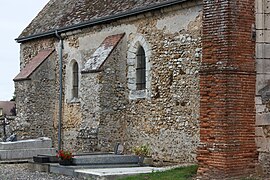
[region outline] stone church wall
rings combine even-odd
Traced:
[[[169,161],[177,161],[192,162],[196,156],[196,149],[199,140],[198,131],[199,99],[199,78],[200,56],[201,51],[200,46],[200,16],[192,22],[183,22],[189,24],[186,28],[176,32],[175,29],[164,26],[164,22],[173,22],[174,16],[151,22],[140,21],[139,25],[138,32],[143,35],[151,47],[151,59],[153,60],[151,64],[151,98],[147,99],[140,99],[130,100],[127,109],[126,146],[131,147],[136,145],[148,143],[152,149],[154,158],[158,159],[162,159]],[[131,41],[134,37],[130,35]],[[158,26],[163,23],[163,27]]]
[[[269,175],[270,173],[270,138],[270,93],[270,74],[269,76],[270,68],[270,16],[269,18],[270,10],[270,2],[267,0],[256,0],[256,56],[257,60],[256,61],[257,64],[256,69],[257,73],[256,96],[256,131],[256,141],[258,149],[259,157],[259,162],[261,166],[260,169],[261,173]]]
[[[196,158],[196,149],[199,142],[199,129],[198,125],[199,111],[199,69],[201,61],[201,34],[202,10],[201,1],[191,1],[176,6],[150,12],[136,16],[115,21],[109,23],[62,34],[64,41],[63,57],[64,61],[63,126],[63,141],[65,149],[71,149],[77,152],[102,151],[112,151],[115,143],[119,142],[123,144],[127,153],[136,145],[148,144],[151,148],[153,157],[160,160],[182,162],[194,162]],[[53,138],[57,147],[58,105],[58,89],[59,83],[58,76],[58,39],[51,39],[27,42],[21,45],[21,67],[28,63],[30,59],[36,55],[39,50],[48,47],[54,47],[57,51],[33,75],[31,81],[16,82],[16,88],[18,111],[18,122],[22,122],[17,129],[21,131],[21,137],[48,136]],[[128,54],[132,44],[139,37],[143,37],[149,48],[146,53],[149,53],[150,67],[149,71],[151,76],[149,88],[149,97],[145,98],[130,99],[129,70]],[[70,82],[69,68],[72,61],[77,60],[79,67],[79,71],[83,69],[86,62],[106,37],[121,33],[125,33],[124,37],[102,67],[100,72],[80,74],[79,97],[78,101],[72,102],[68,97]],[[53,73],[53,79],[46,76],[38,76],[38,72]],[[54,60],[53,64],[50,59]]]
[[[55,53],[50,55],[47,61],[42,64],[38,70],[34,72],[31,76],[31,80],[19,81],[15,83],[16,92],[17,112],[17,116],[16,121],[12,122],[11,126],[18,136],[18,139],[25,139],[34,138],[42,136],[46,136],[56,138],[55,134],[54,134],[56,126],[54,126],[53,120],[55,116],[55,109],[58,95],[57,97],[56,74],[56,69],[55,69],[57,58]]]

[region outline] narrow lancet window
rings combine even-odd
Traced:
[[[78,98],[79,82],[79,76],[78,63],[76,62],[74,62],[73,67],[73,83],[72,94],[73,98]]]
[[[146,61],[145,52],[142,46],[139,46],[137,53],[137,58],[136,75],[136,89],[138,90],[142,90],[146,88]]]

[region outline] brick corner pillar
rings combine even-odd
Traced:
[[[204,0],[203,10],[204,15],[203,24],[203,56],[200,74],[200,145],[198,148],[198,161],[199,165],[198,174],[198,179],[222,179],[231,178],[235,179],[254,173],[257,156],[255,140],[255,85],[256,81],[255,66],[255,41],[253,37],[253,28],[255,23],[254,6],[254,0],[222,0],[216,1],[208,0]]]

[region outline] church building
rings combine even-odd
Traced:
[[[45,136],[52,138],[55,146],[61,149],[71,149],[77,152],[112,151],[116,143],[124,144],[125,153],[130,153],[134,146],[146,144],[151,148],[151,155],[155,160],[182,163],[199,163],[198,176],[205,179],[216,178],[239,177],[244,174],[252,174],[260,172],[265,175],[269,174],[270,146],[270,114],[269,110],[270,90],[270,37],[270,3],[266,0],[224,0],[218,1],[196,0],[103,0],[51,0],[23,31],[16,40],[20,45],[20,72],[15,78],[17,116],[14,131],[23,139]]]

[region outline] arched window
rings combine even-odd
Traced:
[[[79,82],[79,72],[78,63],[76,62],[74,62],[72,69],[73,73],[73,76],[72,80],[73,78],[72,85],[72,97],[74,98],[78,98]]]
[[[127,64],[128,68],[127,77],[129,93],[129,99],[133,100],[134,99],[140,99],[145,98],[150,99],[151,97],[151,60],[150,62],[151,57],[151,53],[152,51],[150,45],[145,39],[143,36],[138,34],[130,43],[129,48],[127,52]]]
[[[136,89],[138,90],[142,90],[146,88],[146,61],[145,52],[142,46],[139,46],[136,56],[137,57],[136,70]]]

